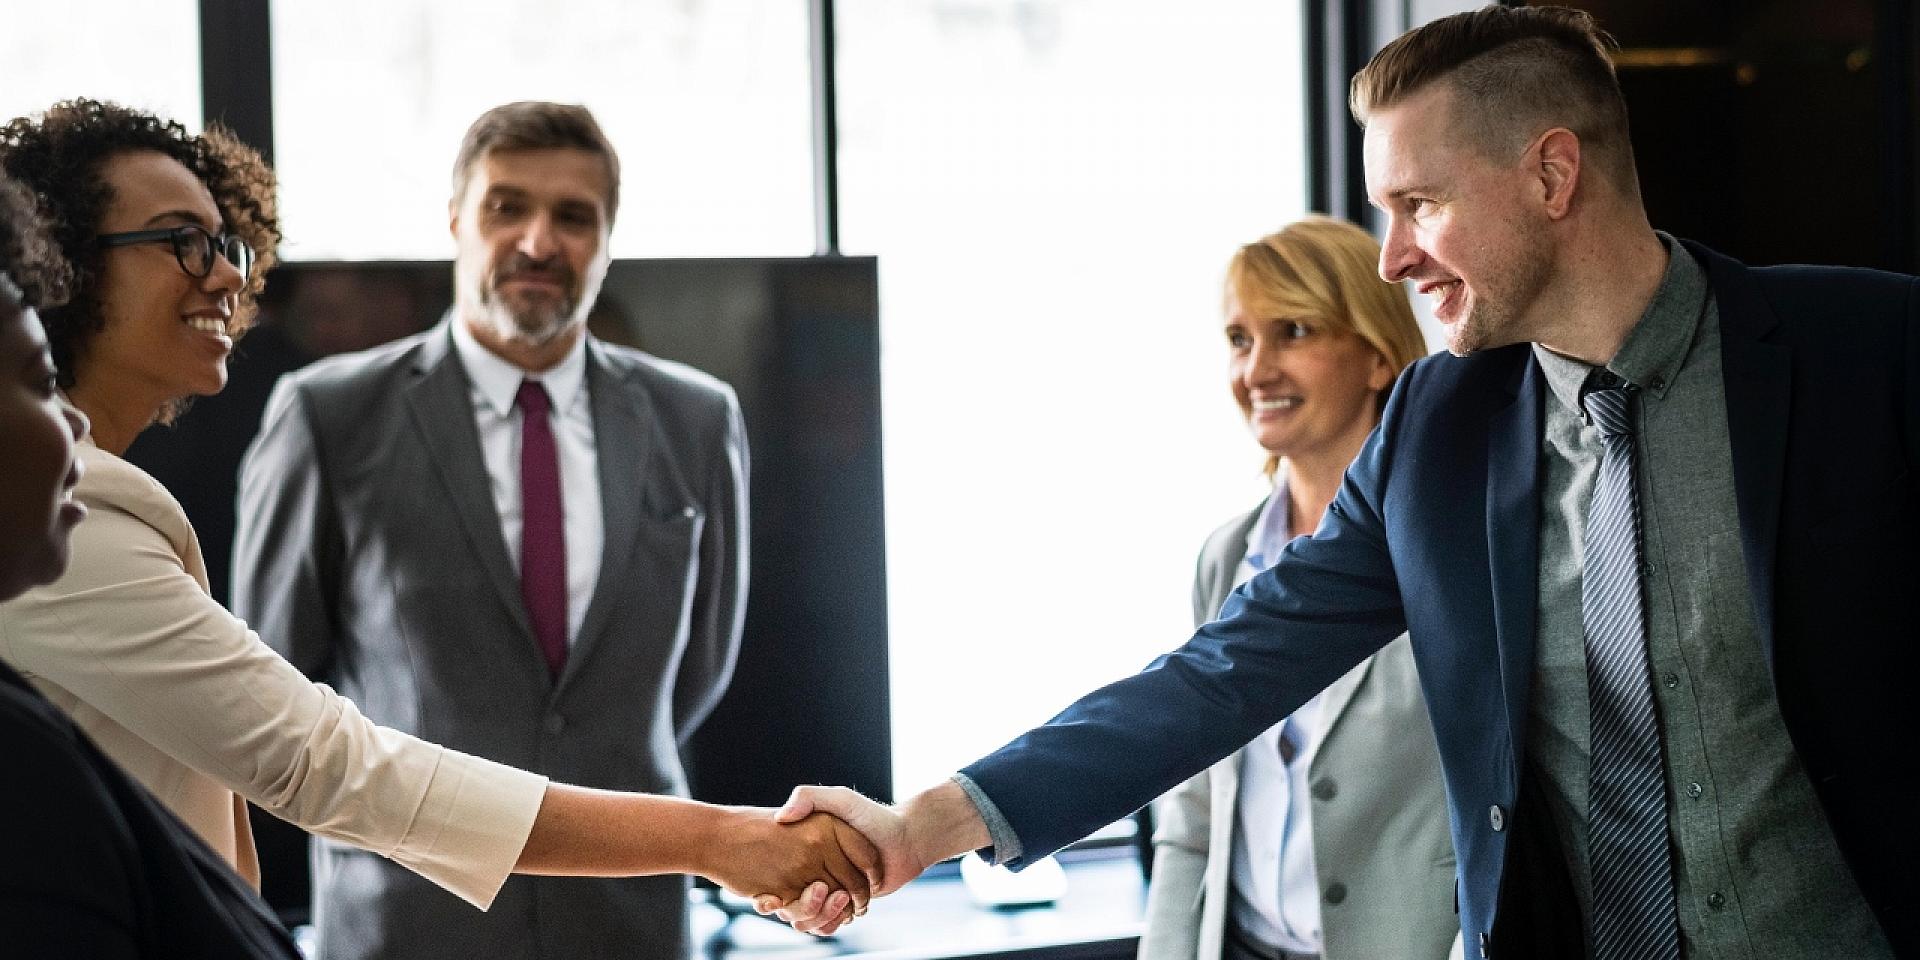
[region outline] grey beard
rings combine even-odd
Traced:
[[[551,311],[539,309],[531,312],[538,316],[527,316],[516,313],[498,299],[490,296],[483,301],[489,324],[504,337],[537,346],[549,342],[568,328],[576,312],[575,305],[568,303]],[[537,319],[537,323],[528,322]]]

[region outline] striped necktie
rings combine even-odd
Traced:
[[[1640,516],[1635,485],[1635,449],[1630,404],[1632,387],[1599,370],[1582,397],[1582,405],[1602,438],[1603,451],[1586,523],[1582,604],[1591,716],[1589,849],[1593,878],[1593,955],[1596,960],[1676,960],[1679,955],[1677,913],[1668,835],[1665,775],[1650,674],[1642,575]]]

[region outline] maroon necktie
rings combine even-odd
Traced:
[[[520,466],[521,476],[522,530],[520,574],[522,596],[535,637],[552,675],[557,677],[565,661],[567,650],[567,582],[563,507],[556,446],[549,419],[550,399],[541,383],[524,379],[515,400],[522,414]]]

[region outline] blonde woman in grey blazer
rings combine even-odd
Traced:
[[[1404,635],[1336,681],[1294,716],[1155,803],[1154,865],[1141,960],[1254,960],[1258,958],[1443,958],[1459,932],[1452,902],[1454,863],[1437,753],[1408,640]],[[1229,266],[1224,310],[1232,393],[1267,456],[1275,494],[1210,535],[1199,557],[1193,596],[1196,623],[1212,619],[1231,589],[1276,559],[1290,538],[1312,533],[1379,414],[1387,390],[1400,370],[1425,351],[1402,289],[1381,283],[1373,274],[1379,248],[1365,231],[1344,222],[1313,216],[1239,250]]]

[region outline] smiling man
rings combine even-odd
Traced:
[[[317,364],[280,382],[243,469],[235,550],[234,607],[295,664],[335,685],[377,723],[576,784],[678,795],[687,789],[677,750],[720,698],[737,651],[745,590],[747,448],[732,390],[702,373],[588,337],[584,325],[610,264],[607,242],[618,204],[619,160],[590,113],[580,107],[523,101],[488,110],[468,131],[455,162],[448,220],[455,243],[455,305],[427,334]],[[685,879],[510,878],[486,915],[374,853],[316,840],[314,902],[322,956],[331,960],[613,955],[680,960],[687,952]]]
[[[883,848],[890,888],[933,861],[976,845],[1016,868],[1114,820],[1251,739],[1403,630],[1409,629],[1444,768],[1459,872],[1455,894],[1468,953],[1506,958],[1872,958],[1919,955],[1920,757],[1908,732],[1920,728],[1920,593],[1920,280],[1842,268],[1749,267],[1651,228],[1641,202],[1608,41],[1585,12],[1498,5],[1438,20],[1390,42],[1352,82],[1371,198],[1387,219],[1380,274],[1432,296],[1451,352],[1410,366],[1320,528],[1236,592],[1190,642],[894,809],[840,789],[801,788],[788,814],[820,808],[845,816]],[[831,929],[804,902],[782,912],[805,929]]]

